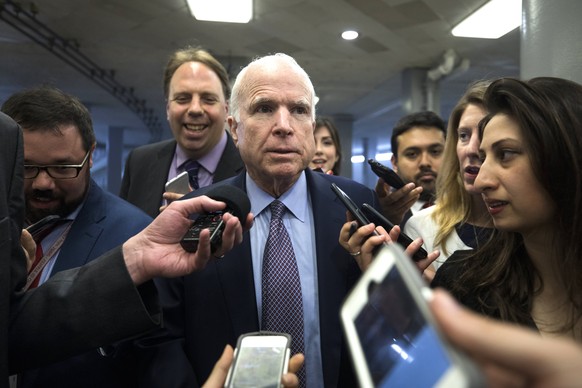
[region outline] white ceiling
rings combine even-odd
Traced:
[[[455,72],[440,82],[441,114],[446,117],[467,84],[476,79],[519,75],[519,30],[515,31],[498,40],[459,39],[450,34],[450,28],[487,1],[476,0],[255,0],[254,19],[248,24],[231,24],[197,21],[189,15],[185,0],[84,0],[18,1],[23,11],[16,17],[13,1],[4,0],[0,8],[0,103],[17,90],[42,83],[51,83],[81,98],[91,109],[100,141],[105,142],[106,128],[124,128],[125,146],[130,147],[171,136],[165,121],[165,107],[161,83],[162,70],[170,52],[187,45],[202,45],[221,60],[232,76],[253,57],[275,52],[285,52],[295,57],[310,75],[320,98],[318,113],[326,115],[348,115],[354,118],[354,148],[359,147],[361,137],[377,137],[379,146],[389,143],[391,126],[402,114],[402,69],[418,67],[429,68],[438,65],[445,50],[452,49],[471,62],[468,70]],[[65,60],[82,55],[108,74],[114,73],[115,82],[133,90],[135,99],[150,110],[150,127],[115,97],[56,55],[57,50]],[[67,48],[57,39],[52,53],[28,36],[61,36],[69,42]],[[351,42],[341,40],[340,33],[347,28],[359,30],[361,38]],[[29,18],[31,8],[36,17]]]

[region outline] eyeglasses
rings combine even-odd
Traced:
[[[43,165],[45,166],[37,165],[24,165],[24,179],[32,179],[36,178],[39,174],[41,170],[44,170],[51,178],[56,179],[73,179],[77,177],[83,168],[87,161],[90,154],[91,150],[88,150],[81,164],[77,165],[69,165],[65,164],[59,165]]]

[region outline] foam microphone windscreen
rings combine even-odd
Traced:
[[[181,199],[187,199],[205,195],[217,201],[225,202],[228,208],[232,214],[239,218],[240,224],[244,224],[251,207],[250,201],[246,193],[242,190],[235,186],[226,184],[219,184],[202,188],[189,193],[182,197]]]

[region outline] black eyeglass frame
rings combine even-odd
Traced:
[[[91,152],[91,149],[87,151],[87,152],[81,164],[73,165],[66,164],[48,165],[40,165],[24,164],[24,168],[25,170],[24,175],[24,179],[33,179],[37,178],[41,170],[43,170],[53,179],[74,179],[78,177],[81,171],[84,167],[88,159]],[[76,169],[76,175],[69,177],[56,177],[52,175],[49,169],[52,168],[72,168]],[[32,176],[26,176],[26,169],[31,169],[36,168],[36,173]]]

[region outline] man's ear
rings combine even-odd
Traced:
[[[235,145],[238,146],[238,134],[237,130],[238,128],[238,124],[236,120],[235,120],[233,116],[227,116],[227,121],[232,138]]]
[[[393,154],[392,153],[391,160],[392,168],[395,172],[399,172],[398,171],[397,157]]]
[[[89,165],[89,169],[91,169],[93,166],[93,154],[95,150],[96,146],[96,143],[94,143],[91,147],[89,159],[88,161]]]

